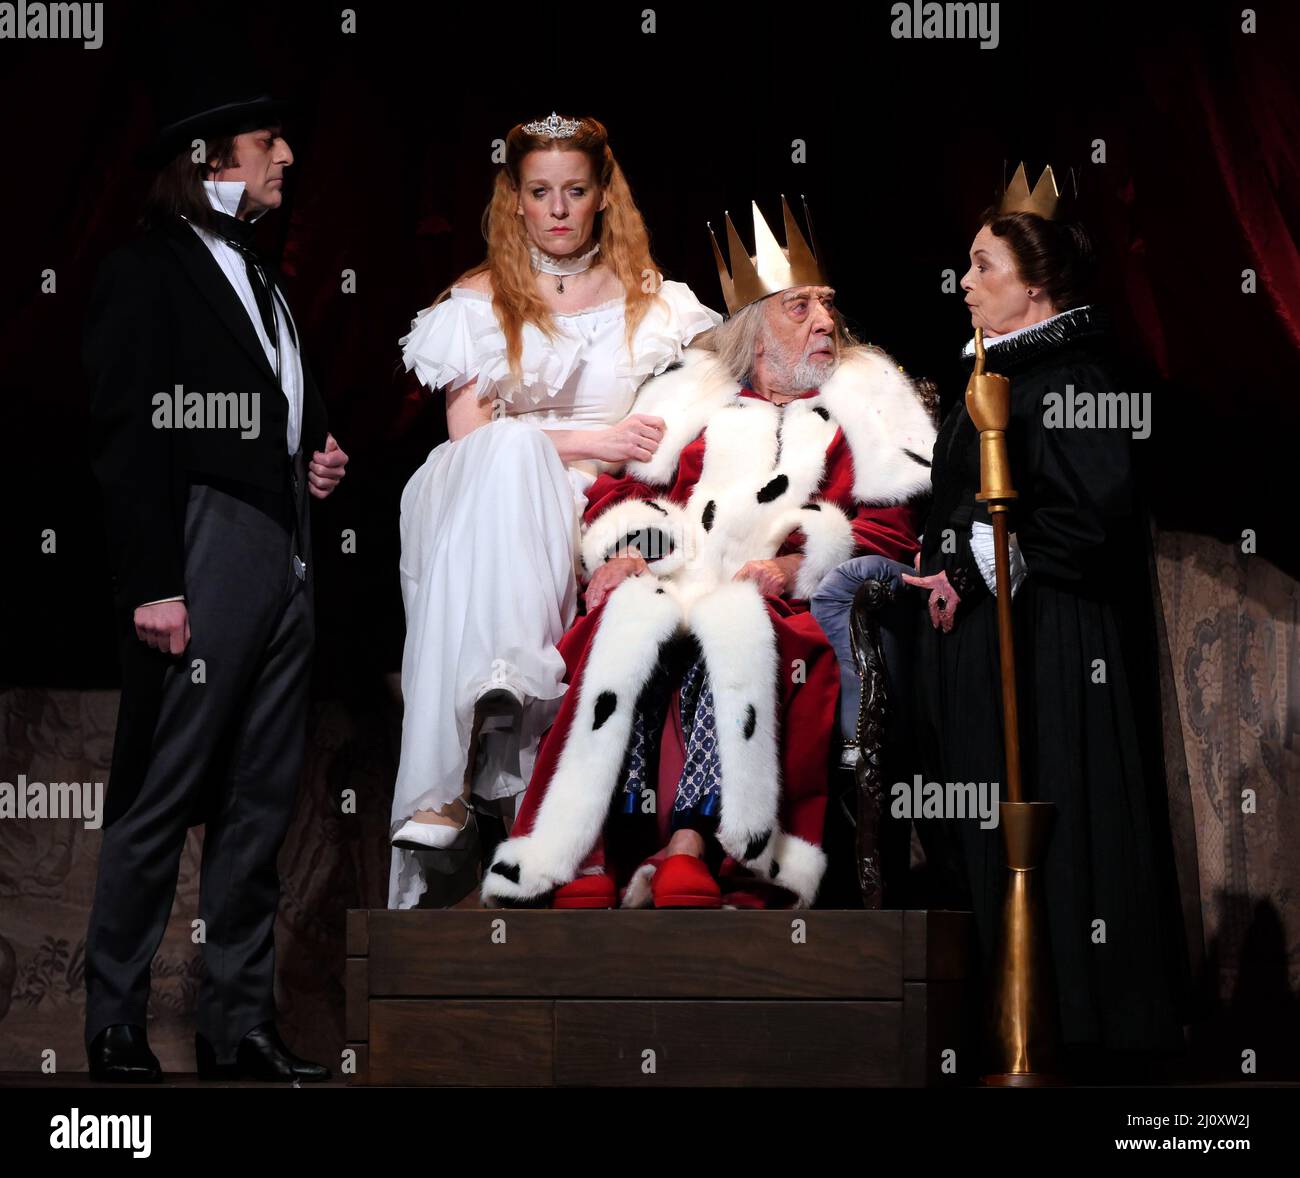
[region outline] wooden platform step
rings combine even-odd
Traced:
[[[347,1039],[355,1057],[354,1084],[679,1086],[684,1085],[802,1085],[908,1086],[974,1082],[973,927],[970,913],[934,911],[526,911],[496,910],[352,910],[348,912]]]

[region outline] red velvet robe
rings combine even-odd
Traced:
[[[803,682],[793,683],[791,675],[780,675],[780,763],[782,778],[781,827],[820,847],[827,799],[831,741],[837,729],[839,675],[837,659],[804,599],[764,595],[764,602],[776,633],[779,664],[787,668],[801,659],[807,671]],[[911,505],[872,506],[853,501],[854,458],[842,429],[837,430],[827,451],[824,475],[816,495],[841,507],[851,520],[856,555],[877,554],[909,564],[918,550],[917,514]],[[554,723],[541,743],[531,782],[516,817],[511,837],[528,834],[570,730],[586,658],[605,609],[605,605],[579,617],[557,646],[565,661],[570,686]],[[675,690],[661,747],[657,832],[649,841],[643,836],[623,840],[634,845],[619,847],[615,824],[607,824],[604,847],[596,849],[583,868],[602,864],[613,873],[621,895],[636,868],[667,841],[676,783],[684,758]],[[584,524],[589,524],[614,504],[631,498],[664,499],[685,505],[700,477],[707,441],[707,429],[682,450],[673,484],[665,491],[627,475],[601,475],[589,489]],[[784,907],[792,904],[792,893],[767,883],[727,856],[721,870],[724,904],[740,907]],[[777,555],[799,552],[805,537],[795,530]],[[748,388],[739,395],[762,399]],[[816,389],[801,396],[816,397]]]

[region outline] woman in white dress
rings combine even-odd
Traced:
[[[586,489],[604,466],[652,457],[664,430],[661,418],[627,414],[640,383],[678,360],[687,344],[722,321],[683,284],[659,278],[645,226],[598,120],[551,117],[512,128],[484,220],[488,255],[417,316],[401,343],[405,363],[430,390],[446,389],[449,440],[436,447],[404,488],[401,503],[401,579],[407,626],[401,678],[405,712],[393,809],[389,908],[415,907],[426,890],[426,871],[448,871],[471,840],[475,818],[470,795],[513,816],[513,800],[527,786],[540,738],[554,717],[567,685],[556,643],[577,614],[576,550]]]

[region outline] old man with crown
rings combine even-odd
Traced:
[[[643,385],[633,410],[663,418],[666,432],[654,456],[602,474],[589,490],[581,542],[587,609],[559,644],[568,672],[569,691],[544,742],[510,838],[499,845],[481,886],[485,904],[569,907],[802,907],[814,904],[825,868],[822,838],[840,679],[836,657],[808,605],[821,580],[848,558],[872,553],[911,564],[918,547],[914,499],[928,490],[935,430],[916,388],[889,356],[848,336],[819,262],[783,199],[784,250],[754,205],[755,254],[751,256],[726,217],[730,271],[713,243],[729,317],[708,348],[688,348],[680,365]]]

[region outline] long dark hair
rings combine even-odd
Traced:
[[[981,224],[988,226],[994,235],[1004,239],[1015,259],[1020,277],[1027,284],[1039,287],[1059,312],[1089,301],[1096,268],[1095,250],[1086,229],[1078,220],[1049,220],[1033,212],[1026,211],[999,213],[996,208],[990,208],[982,215]]]
[[[206,230],[212,231],[216,223],[214,211],[203,188],[203,183],[214,171],[207,161],[215,159],[217,168],[236,166],[234,136],[226,135],[211,139],[206,143],[207,157],[201,162],[193,162],[191,148],[187,148],[161,167],[155,176],[144,204],[140,219],[141,228],[149,229],[171,224],[182,218]]]

